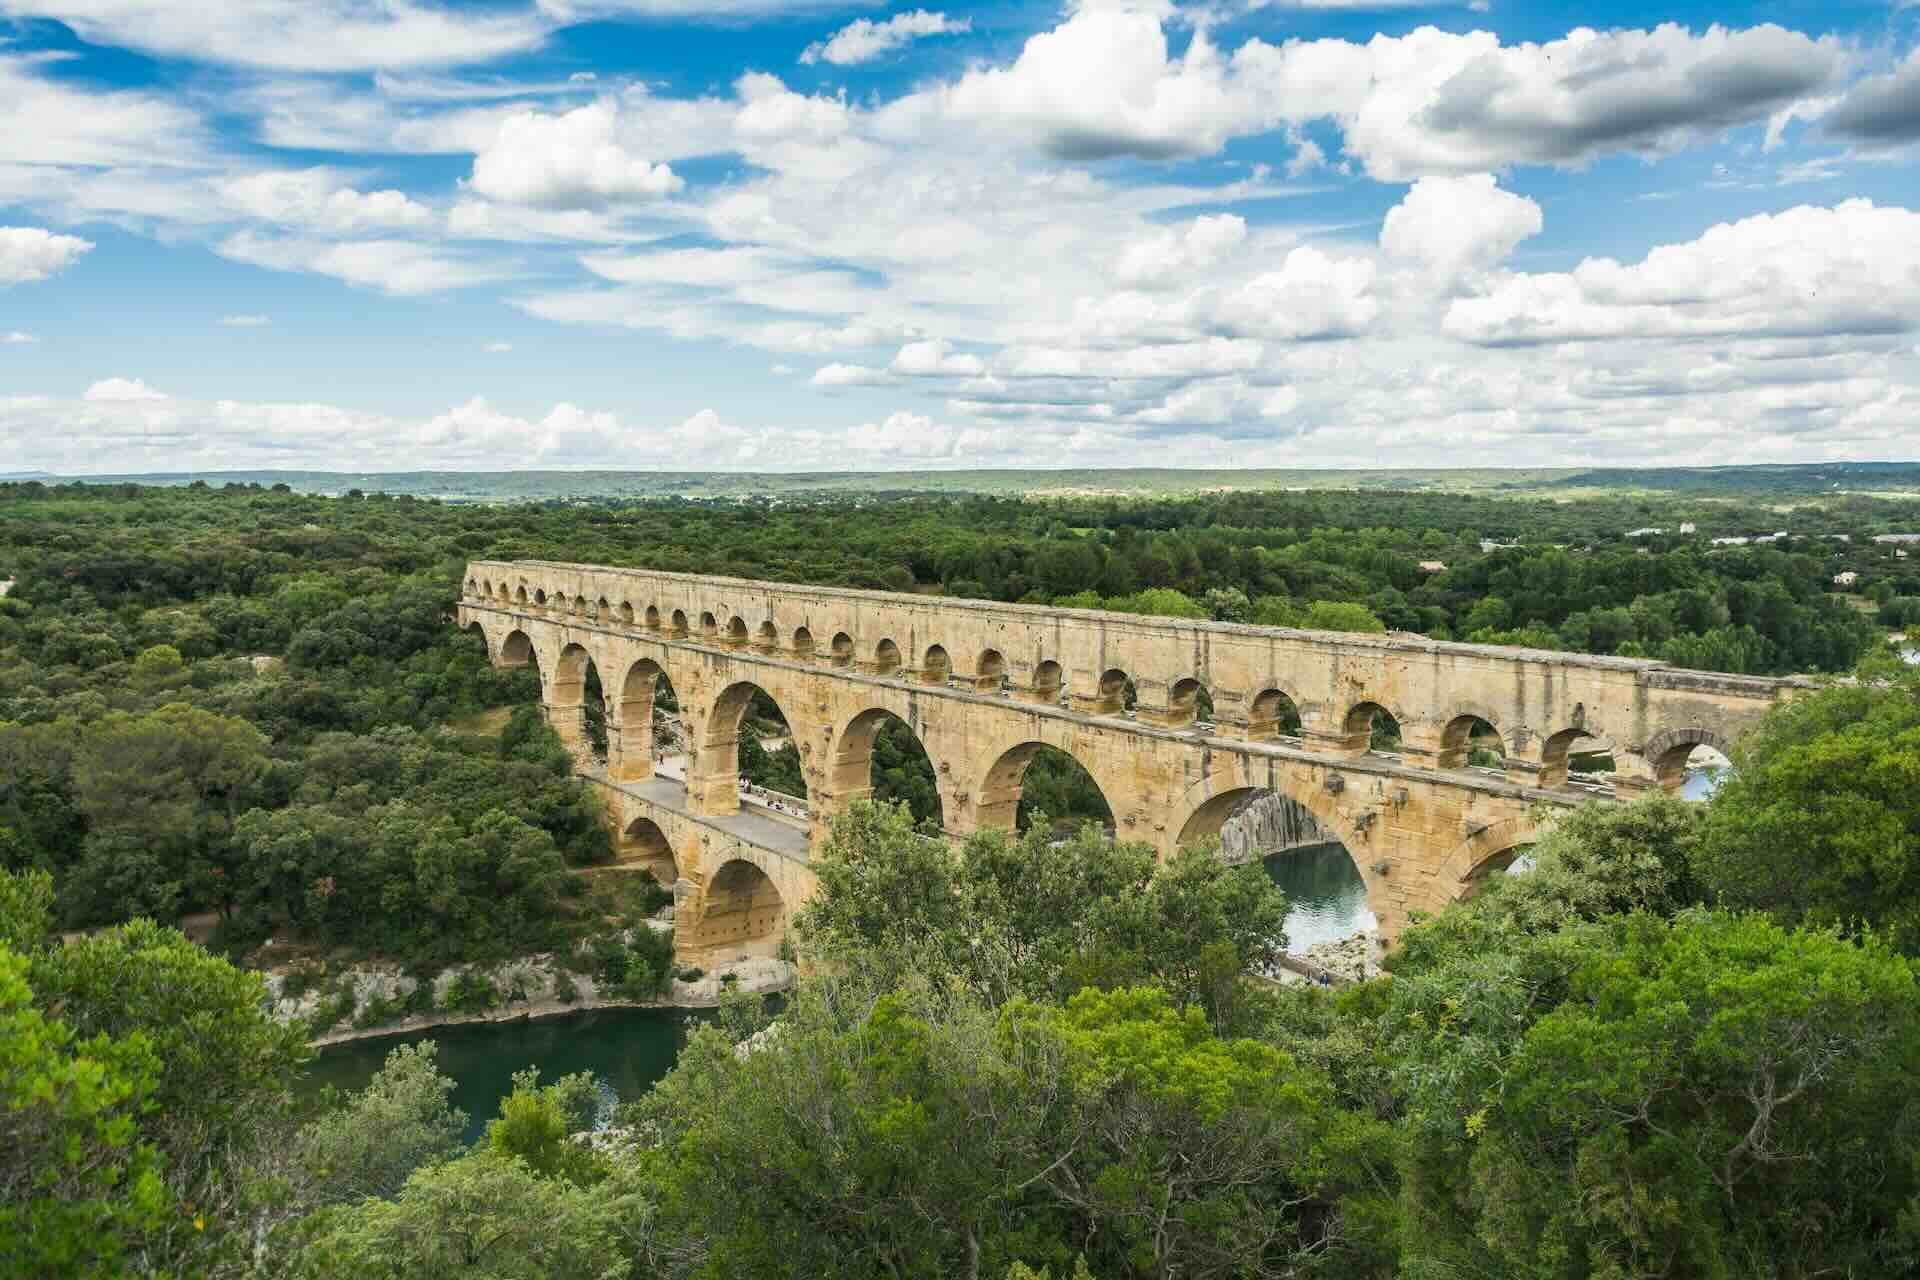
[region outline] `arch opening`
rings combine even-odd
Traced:
[[[1248,737],[1255,740],[1271,740],[1283,737],[1299,739],[1302,729],[1302,719],[1294,698],[1278,688],[1268,688],[1256,695],[1250,706]]]
[[[684,611],[676,609],[672,614],[670,620],[671,634],[676,637],[686,637],[689,633],[689,624],[687,615]]]
[[[921,666],[920,677],[922,683],[933,685],[946,685],[952,673],[952,665],[948,653],[942,646],[936,644],[928,647]]]
[[[1339,834],[1318,822],[1310,810],[1285,792],[1270,787],[1242,787],[1211,796],[1186,820],[1177,842],[1182,848],[1217,838],[1221,859],[1233,864],[1258,862],[1289,900],[1285,926],[1287,952],[1296,956],[1314,947],[1377,931],[1379,921],[1369,902],[1367,882],[1357,861]]]
[[[852,664],[854,653],[854,642],[846,632],[839,632],[834,635],[830,643],[831,663],[836,667],[847,667]]]
[[[1507,752],[1504,741],[1495,726],[1483,717],[1471,714],[1464,714],[1454,718],[1443,729],[1436,767],[1443,769],[1474,768],[1504,771]]]
[[[1198,678],[1188,677],[1176,681],[1168,688],[1168,704],[1164,722],[1169,727],[1185,727],[1200,723],[1212,723],[1214,715],[1214,708],[1210,692]]]
[[[681,944],[696,953],[724,948],[747,954],[770,952],[785,933],[785,906],[777,886],[761,868],[741,858],[724,863],[705,887],[698,919]]]
[[[935,769],[921,739],[904,719],[883,708],[870,708],[857,714],[838,737],[833,763],[832,792],[837,807],[865,795],[882,802],[906,804],[919,828],[931,833],[941,830],[945,817]]]
[[[898,672],[902,661],[899,647],[890,639],[883,639],[875,646],[874,659],[874,670],[876,674],[887,675]]]
[[[1539,786],[1556,787],[1570,782],[1589,785],[1600,785],[1614,773],[1616,765],[1611,747],[1602,739],[1578,727],[1561,730],[1547,737],[1542,744]]]
[[[1400,723],[1385,707],[1375,702],[1367,701],[1358,704],[1349,711],[1345,719],[1343,729],[1348,750],[1396,754],[1403,748]]]
[[[661,629],[662,622],[660,612],[657,606],[649,605],[643,614],[644,625],[647,629],[657,631]]]
[[[718,623],[714,614],[710,612],[702,612],[700,619],[701,633],[703,637],[712,638],[717,637]]]
[[[1006,750],[988,770],[977,793],[976,816],[980,827],[1027,831],[1043,816],[1056,831],[1069,832],[1093,821],[1111,836],[1116,828],[1113,811],[1101,787],[1086,767],[1067,751],[1037,742],[1026,742]]]
[[[580,644],[569,644],[562,650],[553,675],[549,698],[549,719],[565,748],[581,762],[607,766],[609,758],[608,712],[605,695],[597,667],[588,651]]]
[[[775,699],[757,684],[743,681],[733,684],[720,694],[709,717],[698,751],[698,767],[709,811],[727,812],[743,800],[780,815],[802,819],[811,815],[811,797],[799,751],[787,717]]]
[[[735,614],[728,623],[725,640],[730,647],[743,648],[749,643],[749,630],[748,625],[742,617]]]
[[[627,626],[633,626],[636,621],[636,611],[630,602],[623,601],[619,606],[617,612],[618,621]]]
[[[520,586],[515,590],[514,602],[518,605],[524,608],[529,604],[528,592],[524,586]]]
[[[534,651],[532,642],[525,632],[516,629],[508,634],[503,640],[497,665],[504,666],[524,666],[534,661]]]
[[[980,654],[975,663],[975,689],[987,692],[998,692],[1004,689],[1007,682],[1007,662],[999,651],[989,648]]]
[[[813,654],[815,646],[813,638],[809,629],[803,626],[795,630],[792,639],[792,653],[801,658],[810,658]]]
[[[1065,673],[1060,663],[1052,660],[1043,660],[1035,666],[1032,679],[1031,694],[1034,701],[1049,704],[1058,704],[1064,696]]]
[[[657,766],[672,760],[677,763],[685,752],[685,736],[678,717],[679,705],[671,680],[654,660],[642,657],[629,667],[621,685],[617,709],[617,758],[612,767],[613,776],[622,781],[640,781],[652,777]]]
[[[1125,671],[1115,668],[1103,672],[1097,681],[1096,692],[1086,708],[1091,714],[1106,715],[1121,715],[1132,711],[1136,705],[1137,693],[1134,681]]]
[[[652,873],[657,882],[670,890],[680,877],[677,858],[666,835],[660,826],[650,818],[639,816],[631,822],[623,833],[617,852],[618,864],[643,866]]]
[[[756,631],[756,646],[763,652],[772,652],[778,648],[779,642],[778,630],[771,619],[762,622]]]

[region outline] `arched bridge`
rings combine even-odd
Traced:
[[[497,665],[537,664],[547,717],[579,755],[589,665],[606,698],[606,766],[582,768],[608,787],[625,854],[680,882],[679,945],[691,957],[777,943],[788,913],[813,891],[809,858],[832,816],[868,791],[876,733],[895,716],[914,731],[933,762],[944,829],[955,836],[1013,824],[1025,766],[1043,746],[1064,751],[1085,767],[1110,804],[1119,838],[1148,842],[1163,853],[1213,834],[1251,796],[1270,789],[1293,799],[1346,845],[1361,873],[1383,936],[1395,937],[1413,909],[1437,910],[1533,838],[1536,806],[1581,804],[1597,791],[1568,783],[1569,748],[1610,750],[1617,766],[1610,795],[1679,784],[1688,753],[1701,744],[1723,747],[1803,682],[1678,670],[1657,662],[1433,641],[1420,636],[1315,632],[538,561],[476,561],[469,566],[458,622],[481,633]],[[756,688],[779,705],[798,747],[807,793],[804,804],[741,802],[738,744]],[[686,750],[655,751],[653,702],[663,679],[677,696]],[[1397,750],[1370,749],[1382,712],[1398,724]],[[1498,767],[1469,766],[1473,747],[1495,752]]]

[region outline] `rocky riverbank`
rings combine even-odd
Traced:
[[[1373,934],[1364,932],[1307,948],[1299,956],[1309,964],[1325,970],[1336,978],[1352,981],[1363,981],[1380,975],[1382,971],[1379,961],[1381,952],[1377,937]]]
[[[267,977],[273,1015],[282,1021],[306,1023],[314,1047],[457,1024],[497,1023],[557,1016],[596,1009],[641,1007],[695,1009],[717,1007],[729,991],[758,994],[785,990],[793,984],[794,966],[774,957],[748,957],[728,962],[708,971],[683,970],[671,980],[668,990],[658,997],[637,999],[615,985],[575,971],[554,955],[536,955],[492,966],[466,965],[450,967],[425,984],[395,966],[363,964],[316,981],[301,972],[273,973]]]

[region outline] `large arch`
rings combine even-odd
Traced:
[[[562,647],[549,684],[547,702],[549,719],[564,747],[578,759],[590,758],[603,765],[608,763],[611,748],[604,683],[591,653],[582,644],[570,643]]]
[[[702,813],[723,814],[737,811],[743,782],[741,737],[757,694],[771,704],[792,735],[789,746],[798,744],[795,722],[773,693],[751,680],[737,680],[717,695],[702,723],[693,776],[689,778],[690,791],[697,788]],[[802,767],[775,789],[803,801],[812,812],[816,801]]]
[[[1731,761],[1732,755],[1731,743],[1714,731],[1696,726],[1663,731],[1649,739],[1639,754],[1651,766],[1658,785],[1669,791],[1678,790],[1684,783],[1688,759],[1696,747],[1704,746],[1712,748]]]
[[[1536,842],[1546,829],[1529,815],[1493,823],[1474,832],[1458,843],[1441,863],[1434,880],[1443,895],[1441,903],[1455,898],[1472,896],[1488,875],[1509,865],[1524,847]]]
[[[786,907],[774,879],[760,866],[746,858],[735,858],[718,867],[701,892],[698,912],[677,941],[677,948],[698,954],[728,949],[750,954],[772,952],[786,932]]]
[[[616,851],[619,864],[644,866],[653,874],[657,882],[670,890],[681,877],[679,861],[666,834],[656,822],[644,815],[633,818],[622,834]]]
[[[1038,760],[1065,770],[1065,762],[1070,763],[1098,797],[1098,805],[1105,810],[1104,819],[1097,812],[1049,814],[1055,821],[1085,819],[1101,820],[1106,830],[1115,831],[1117,817],[1107,790],[1093,770],[1071,750],[1036,740],[1028,740],[1003,749],[987,768],[975,793],[975,822],[979,828],[1017,829],[1021,818],[1028,770]]]
[[[841,810],[854,801],[869,796],[907,803],[919,822],[930,822],[942,827],[951,808],[923,740],[907,720],[887,708],[873,707],[858,712],[835,737],[829,784],[835,808]],[[882,771],[901,774],[889,783]]]
[[[668,693],[668,704],[677,706],[672,682],[666,670],[652,658],[641,657],[630,664],[621,682],[609,726],[609,774],[615,781],[642,781],[652,777],[661,745],[656,710],[662,688]]]
[[[497,661],[499,666],[523,666],[536,661],[533,643],[525,632],[515,628],[503,638]]]

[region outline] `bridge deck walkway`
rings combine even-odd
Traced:
[[[719,831],[747,844],[802,862],[809,860],[809,840],[806,826],[749,804],[733,815],[712,816],[697,814],[688,800],[685,781],[660,771],[645,781],[612,781],[601,767],[579,769],[581,775],[600,785],[640,800],[674,815]]]

